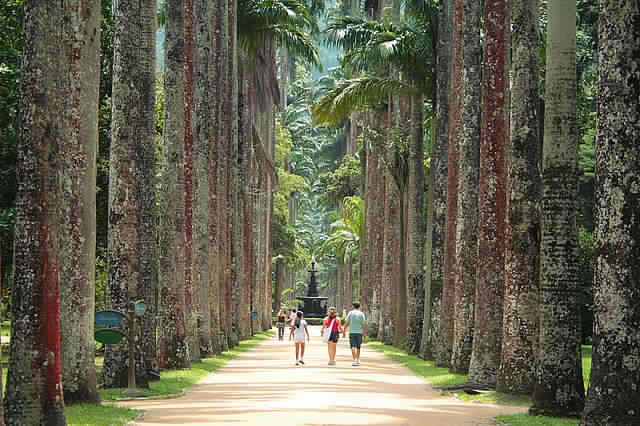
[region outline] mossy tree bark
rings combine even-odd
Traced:
[[[458,177],[455,262],[455,273],[454,330],[450,370],[457,373],[466,374],[469,368],[473,344],[474,322],[476,291],[476,272],[478,256],[478,200],[480,141],[481,70],[482,48],[480,39],[481,19],[481,5],[479,0],[463,0],[463,58],[462,106],[462,133],[458,140]]]
[[[419,352],[422,334],[424,293],[424,244],[425,238],[424,215],[424,96],[417,96],[412,97],[411,109],[412,113],[411,122],[411,132],[409,152],[407,228],[408,241],[407,248],[407,274],[408,280],[407,303],[407,340],[408,352],[414,354]]]
[[[57,212],[61,177],[61,142],[67,137],[69,121],[64,113],[68,70],[63,46],[66,8],[61,2],[43,2],[39,0],[26,0],[24,4],[24,42],[22,54],[22,89],[19,112],[20,129],[17,151],[17,186],[15,240],[15,280],[12,296],[12,334],[6,390],[5,419],[6,425],[66,425],[62,384],[62,368],[60,335],[59,240],[55,236],[60,232]]]
[[[508,68],[510,17],[508,0],[485,0],[484,5],[484,41],[482,83],[482,124],[480,150],[477,246],[477,262],[475,314],[473,345],[468,377],[469,382],[492,386],[496,385],[501,359],[502,327],[503,322],[505,226],[506,204],[506,183],[505,156],[509,136],[508,111]]]
[[[69,0],[65,15],[64,59],[66,68],[62,71],[68,93],[65,97],[64,113],[70,115],[66,136],[60,142],[62,180],[60,202],[60,269],[61,325],[63,389],[65,402],[98,401],[95,365],[94,316],[95,296],[96,194],[96,154],[98,142],[98,101],[100,70],[100,2],[93,0]]]
[[[149,356],[155,356],[155,313],[153,309],[155,290],[153,285],[155,204],[154,178],[155,134],[155,38],[156,2],[152,0],[119,0],[116,9],[116,27],[114,39],[114,63],[112,97],[112,138],[110,154],[108,266],[108,286],[107,307],[124,312],[129,301],[143,299],[147,306],[147,312],[141,320],[141,333],[139,341],[145,359],[136,361],[137,385],[147,386],[147,369],[152,361]],[[126,340],[120,344],[107,346],[103,372],[104,386],[109,387],[123,387],[127,385],[128,344]]]
[[[435,349],[439,343],[440,316],[443,282],[444,245],[447,187],[447,161],[449,138],[449,111],[451,63],[452,8],[450,0],[441,0],[439,5],[438,20],[436,109],[436,131],[435,142],[431,154],[431,171],[429,179],[429,187],[426,239],[425,243],[426,259],[426,264],[423,330],[419,355],[424,359],[430,360],[434,359]]]
[[[600,10],[598,60],[599,65],[596,188],[596,215],[598,219],[595,233],[596,245],[595,298],[594,302],[595,328],[591,377],[581,425],[621,425],[640,424],[640,394],[637,388],[640,381],[640,307],[638,303],[640,296],[640,221],[638,214],[640,199],[640,80],[636,61],[640,54],[640,11],[636,2],[600,0]]]
[[[454,0],[453,7],[451,76],[451,92],[449,118],[449,138],[447,162],[447,171],[446,214],[444,234],[444,248],[443,283],[440,316],[440,341],[434,353],[435,365],[441,367],[449,367],[451,362],[454,326],[455,275],[456,259],[456,234],[457,208],[459,141],[462,135],[463,80],[463,0]]]
[[[186,236],[185,231],[184,148],[184,6],[182,0],[168,0],[167,5],[164,87],[165,104],[164,143],[165,165],[161,206],[160,252],[160,282],[159,303],[162,316],[162,327],[160,327],[160,366],[168,368],[188,368],[191,361],[186,338],[185,311],[185,252]]]
[[[540,199],[541,195],[539,127],[538,123],[539,69],[538,0],[513,2],[511,15],[512,75],[511,98],[517,100],[510,105],[511,141],[509,161],[507,167],[507,210],[505,239],[505,282],[502,349],[502,359],[496,389],[501,392],[519,394],[531,394],[535,378],[535,356],[538,334],[537,318],[539,279],[540,215]]]
[[[215,123],[212,100],[213,82],[216,76],[211,57],[213,53],[213,31],[214,19],[212,2],[205,0],[194,0],[195,29],[195,58],[194,73],[195,77],[194,100],[194,196],[194,228],[195,232],[194,245],[194,287],[198,296],[194,307],[198,337],[197,341],[201,358],[214,354],[211,329],[210,288],[212,284],[210,248],[210,222],[216,219],[211,212],[210,197],[211,189],[209,176],[212,172],[210,168],[210,145],[215,143],[213,127]]]

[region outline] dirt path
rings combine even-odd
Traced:
[[[311,327],[312,338],[305,355],[305,366],[296,367],[292,342],[274,339],[264,342],[230,362],[222,369],[206,378],[189,390],[185,396],[177,399],[122,402],[123,406],[145,410],[145,416],[132,424],[153,426],[168,425],[223,425],[240,424],[277,426],[290,425],[418,425],[422,426],[483,425],[493,424],[491,418],[497,414],[524,412],[525,408],[460,402],[453,398],[442,396],[420,377],[415,376],[410,370],[391,361],[378,352],[364,346],[361,366],[352,368],[348,339],[342,339],[338,347],[337,366],[328,366],[326,348],[319,336],[319,327]]]

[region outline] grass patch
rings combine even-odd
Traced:
[[[249,339],[240,342],[237,346],[230,350],[210,358],[203,359],[201,362],[193,363],[191,369],[177,370],[167,370],[161,372],[161,378],[159,381],[151,382],[149,389],[139,388],[144,397],[157,397],[174,395],[182,393],[186,388],[193,385],[207,375],[214,372],[239,354],[247,351],[260,342],[270,339],[273,335],[272,330],[256,335]],[[114,388],[110,389],[100,389],[100,395],[101,399],[106,401],[119,399],[123,397],[122,393],[128,389],[125,388]]]
[[[70,406],[65,407],[65,412],[69,426],[115,426],[124,425],[137,417],[142,411],[127,408],[108,405],[92,404],[75,404]]]
[[[435,386],[444,386],[464,383],[468,377],[464,375],[449,373],[447,368],[440,368],[435,366],[433,361],[426,361],[421,359],[414,355],[410,355],[405,351],[390,345],[386,345],[377,341],[368,341],[367,345],[382,353],[393,360],[402,364],[418,375],[423,377]]]
[[[497,392],[485,392],[473,395],[462,392],[455,392],[458,399],[469,402],[474,401],[485,403],[503,405],[522,406],[527,407],[531,405],[531,399],[529,396],[517,395],[513,395]]]
[[[582,345],[582,369],[585,391],[589,385],[590,376],[592,361],[592,345]]]
[[[558,418],[542,416],[531,416],[527,414],[518,414],[516,415],[502,415],[496,416],[496,419],[506,426],[575,426],[579,424],[579,420],[574,418]]]
[[[414,355],[409,355],[406,351],[390,345],[386,345],[378,341],[367,340],[367,344],[372,348],[382,353],[393,360],[404,365],[417,374],[423,377],[429,382],[436,386],[444,386],[464,383],[467,379],[466,375],[453,374],[449,373],[447,368],[435,367],[434,362],[423,360]],[[502,415],[495,418],[506,426],[576,426],[579,422],[577,418],[557,418],[541,416],[531,416],[527,414],[518,414],[514,415]],[[531,406],[531,398],[527,396],[518,396],[495,392],[489,392],[472,395],[460,391],[450,393],[455,394],[457,398],[463,401],[476,401],[487,403],[504,405]],[[588,387],[592,357],[592,346],[582,346],[582,359],[583,377],[585,384],[585,389]]]
[[[150,383],[150,389],[138,389],[146,396],[153,396],[157,397],[168,396],[182,393],[185,389],[193,385],[205,376],[214,372],[239,354],[247,351],[260,342],[271,338],[275,333],[268,331],[241,342],[233,349],[193,364],[191,369],[179,370],[169,370],[161,372],[161,380]],[[68,424],[72,426],[96,425],[101,426],[123,426],[138,416],[141,411],[111,405],[91,404],[74,404],[65,408]],[[99,389],[100,396],[103,401],[110,401],[121,399],[126,388],[116,388],[114,389]],[[96,369],[102,369],[103,357],[96,357]]]

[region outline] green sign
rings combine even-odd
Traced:
[[[101,343],[108,344],[116,344],[120,343],[124,336],[124,334],[120,330],[109,328],[103,328],[95,330],[94,336],[95,340]]]

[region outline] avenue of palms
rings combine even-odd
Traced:
[[[1,0],[0,31],[0,287],[3,291],[2,314],[11,329],[0,425],[67,425],[66,407],[81,403],[97,404],[104,389],[128,387],[129,343],[135,343],[136,386],[147,389],[161,370],[188,369],[272,327],[274,314],[297,306],[305,291],[311,259],[317,262],[319,291],[341,314],[360,301],[371,337],[468,378],[460,387],[530,397],[530,414],[577,418],[582,425],[640,425],[640,181],[640,73],[640,10],[635,0],[380,0],[323,2],[311,0]],[[96,368],[95,311],[129,311],[133,302],[146,305],[131,342],[103,345]],[[587,389],[583,381],[581,352],[592,344],[593,360]]]

